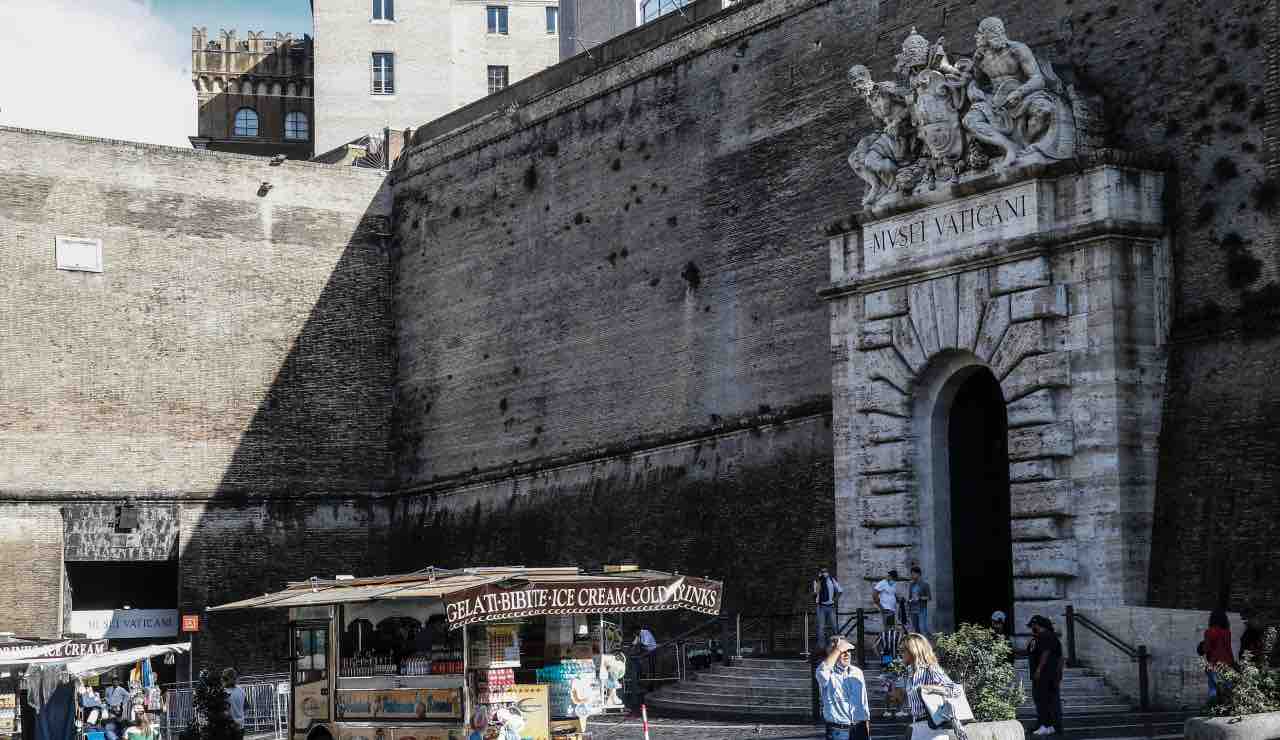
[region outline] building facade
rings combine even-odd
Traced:
[[[560,0],[560,59],[563,60],[584,52],[606,41],[635,27],[637,6],[634,0]]]
[[[247,38],[239,39],[235,30],[222,30],[215,39],[208,39],[207,28],[192,28],[192,82],[197,92],[198,135],[189,137],[194,148],[267,156],[283,154],[292,159],[309,159],[313,153],[312,42],[308,35],[296,40],[289,34],[277,34],[272,38],[261,32],[249,32]]]
[[[559,9],[557,0],[313,0],[313,25],[316,36],[316,153],[321,154],[358,138],[418,126],[556,63],[559,58]]]

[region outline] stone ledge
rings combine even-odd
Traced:
[[[1015,323],[1039,319],[1065,318],[1069,313],[1069,304],[1066,284],[1044,286],[1012,294],[1011,305],[1011,322]]]
[[[1194,717],[1187,720],[1184,726],[1184,736],[1186,740],[1257,740],[1275,738],[1280,738],[1280,711],[1234,717]]]
[[[1018,461],[1042,458],[1069,457],[1075,453],[1074,425],[1070,422],[1060,422],[1054,424],[1010,430],[1008,435],[1009,457],[1010,461]]]
[[[1043,389],[1027,395],[1013,402],[1007,404],[1006,409],[1009,427],[1013,428],[1054,423],[1057,419],[1051,389]]]

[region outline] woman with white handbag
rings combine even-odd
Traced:
[[[963,729],[963,722],[973,720],[973,715],[965,696],[963,686],[951,680],[940,666],[930,643],[923,635],[913,633],[906,637],[902,645],[903,659],[907,666],[909,683],[907,693],[912,719],[911,740],[950,740],[949,729],[957,740],[966,740],[967,736]]]

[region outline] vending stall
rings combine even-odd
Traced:
[[[444,570],[431,568],[404,575],[369,578],[316,579],[290,584],[284,591],[210,608],[210,613],[238,609],[288,609],[291,647],[291,740],[541,740],[581,738],[589,718],[615,703],[625,660],[609,642],[604,615],[682,609],[718,615],[723,587],[718,581],[648,570],[589,573],[576,568],[493,567]]]

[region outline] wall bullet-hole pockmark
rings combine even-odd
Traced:
[[[1251,194],[1255,209],[1265,212],[1274,212],[1280,203],[1280,186],[1275,179],[1269,178],[1256,185]]]
[[[455,206],[452,210],[450,214],[452,218],[459,218],[462,212],[460,206]]]
[[[612,160],[610,165],[610,169],[614,171],[618,171],[621,167],[621,163],[620,159],[616,158]]]
[[[514,377],[515,376],[519,376],[521,373],[521,368],[518,366],[514,366],[512,372]]]
[[[559,147],[558,142],[553,141],[545,144],[542,150],[544,155],[551,157],[557,156],[559,152]]]
[[[691,289],[695,290],[700,286],[701,280],[700,271],[694,262],[691,261],[686,264],[681,273],[681,276],[686,282]]]
[[[621,249],[620,253],[619,253],[622,258],[627,258],[629,254],[628,250],[625,247]]]
[[[657,287],[660,282],[660,277],[655,276],[649,280],[649,287]]]
[[[584,215],[580,212],[575,214],[573,221],[575,225],[582,225],[585,219]]]
[[[673,215],[667,217],[666,222],[669,227],[674,227],[678,225],[678,217]]]
[[[1240,174],[1234,161],[1227,157],[1221,157],[1213,164],[1213,173],[1218,180],[1224,181],[1236,178]]]
[[[504,398],[500,399],[499,404],[499,408],[501,412],[506,412],[508,408],[508,399],[504,397]]]
[[[607,259],[611,266],[616,266],[617,254],[614,252],[610,252]]]
[[[523,176],[523,182],[525,189],[531,191],[535,190],[538,184],[538,172],[532,163],[526,169]]]

